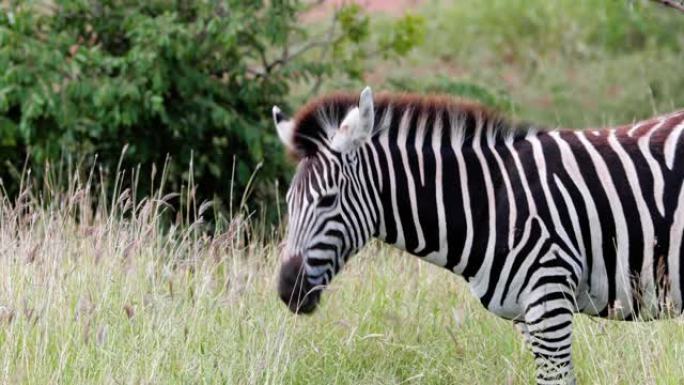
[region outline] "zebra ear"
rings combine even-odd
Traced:
[[[272,114],[273,118],[277,131],[279,137],[288,150],[294,150],[293,135],[294,131],[293,130],[294,126],[291,120],[286,119],[277,105],[272,107]]]
[[[373,97],[371,88],[368,86],[361,92],[359,105],[360,115],[360,122],[363,130],[366,136],[369,136],[372,132],[373,127],[374,123],[374,112]]]
[[[367,140],[372,132],[374,121],[374,110],[372,94],[370,87],[366,87],[361,93],[358,106],[349,111],[334,134],[331,141],[331,147],[335,150],[342,153],[355,150]]]

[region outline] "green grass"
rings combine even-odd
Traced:
[[[648,0],[494,0],[490,1],[464,0],[453,2],[442,0],[429,0],[415,11],[427,20],[427,40],[407,58],[398,63],[375,62],[365,80],[377,89],[387,89],[386,79],[409,79],[415,82],[431,84],[435,80],[446,83],[441,89],[449,89],[448,83],[470,83],[490,89],[494,94],[503,93],[514,105],[512,115],[523,120],[546,125],[580,128],[630,122],[684,107],[684,24],[681,13]],[[382,28],[383,22],[377,21],[377,28]]]
[[[143,200],[134,210],[125,194],[113,208],[88,210],[92,198],[86,190],[76,189],[48,206],[27,194],[16,206],[5,201],[0,206],[0,375],[0,383],[23,384],[419,384],[533,384],[533,361],[511,323],[489,315],[469,293],[464,282],[451,274],[379,244],[373,244],[352,261],[325,294],[319,311],[311,316],[293,316],[275,295],[277,248],[239,240],[239,223],[211,238],[199,234],[193,225],[172,228],[167,234],[158,231],[158,220],[165,206],[154,200]],[[680,384],[684,378],[684,328],[681,320],[653,323],[604,322],[578,317],[575,349],[580,384]]]

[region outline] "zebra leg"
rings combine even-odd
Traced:
[[[524,325],[518,325],[518,329],[522,331],[528,344],[534,355],[537,368],[536,376],[538,385],[544,384],[575,385],[571,353],[573,310],[573,301],[570,295],[571,291],[569,287],[559,287],[558,283],[551,285],[542,285],[529,296],[535,299],[528,302],[524,316]],[[559,281],[545,276],[546,280],[558,282]]]

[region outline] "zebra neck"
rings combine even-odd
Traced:
[[[505,135],[498,132],[509,132],[486,122],[473,121],[474,127],[469,129],[452,130],[439,129],[440,121],[436,120],[435,127],[428,129],[408,126],[382,132],[373,139],[370,153],[380,215],[378,237],[386,242],[417,256],[462,275],[467,279],[473,276],[481,265],[491,237],[496,237],[497,226],[493,213],[495,191],[502,191],[499,185],[503,182],[500,177],[494,177],[490,171],[501,159],[497,154],[503,149],[524,138],[525,133]]]

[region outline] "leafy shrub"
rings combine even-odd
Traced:
[[[337,73],[360,76],[364,58],[348,54],[371,43],[368,18],[358,6],[340,9],[325,40],[310,35],[299,26],[299,15],[305,8],[299,0],[237,0],[209,2],[158,0],[143,2],[128,0],[67,0],[58,2],[19,2],[0,11],[0,171],[6,192],[17,192],[16,173],[28,155],[36,174],[47,161],[70,156],[88,167],[96,160],[110,174],[116,170],[123,146],[128,145],[121,170],[130,170],[140,165],[139,191],[143,193],[154,183],[153,165],[161,166],[169,155],[166,183],[176,191],[194,181],[199,199],[229,199],[231,180],[237,197],[243,193],[253,172],[262,165],[253,197],[265,202],[274,193],[271,183],[289,172],[270,120],[270,107],[275,104],[287,106],[292,86],[317,84]],[[386,57],[404,54],[417,42],[411,40],[420,24],[416,17],[398,20],[390,38],[377,51]]]

